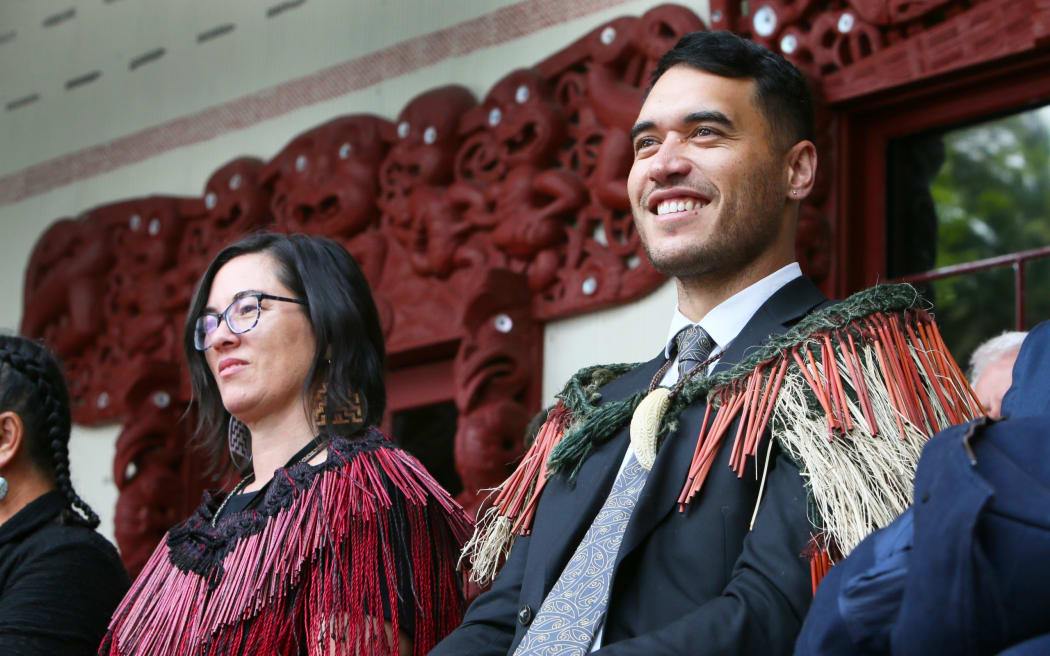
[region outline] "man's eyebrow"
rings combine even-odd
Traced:
[[[684,124],[692,124],[704,122],[709,122],[721,124],[730,129],[734,129],[735,126],[730,118],[720,111],[714,110],[703,110],[688,114],[684,119]]]
[[[717,123],[722,125],[729,129],[735,129],[735,126],[730,118],[720,111],[714,110],[701,110],[686,115],[683,119],[683,124],[688,125],[704,122]],[[633,126],[630,132],[630,138],[632,142],[636,139],[638,135],[655,127],[654,121],[641,121]]]
[[[630,132],[630,140],[633,142],[636,137],[640,134],[655,127],[655,123],[651,121],[641,121],[633,126]]]
[[[248,289],[235,293],[232,300],[234,302],[246,296],[254,294],[265,293],[258,290]],[[204,313],[217,313],[218,311],[212,305],[207,305],[203,310]]]

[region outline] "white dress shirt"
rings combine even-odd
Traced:
[[[727,299],[712,309],[697,323],[714,341],[713,355],[723,351],[742,330],[761,306],[777,291],[783,286],[802,275],[799,264],[794,262],[756,282]],[[671,321],[665,346],[665,357],[670,358],[674,345],[675,338],[680,331],[694,323],[681,313],[680,308],[677,303]],[[677,354],[675,360],[659,384],[669,388],[678,382]],[[716,360],[709,365],[708,374],[717,363]]]
[[[776,292],[785,285],[802,275],[799,264],[794,262],[756,282],[727,299],[708,312],[698,323],[715,342],[711,355],[722,352],[742,330],[762,305]],[[670,358],[675,338],[680,331],[693,323],[681,313],[677,303],[672,317],[665,348],[665,357]],[[661,386],[670,387],[677,383],[679,378],[676,353],[675,360],[667,370],[660,382]],[[598,630],[589,651],[593,652],[601,647],[605,620]],[[633,452],[630,444],[618,471],[622,472]],[[709,364],[708,373],[717,364],[717,360]]]

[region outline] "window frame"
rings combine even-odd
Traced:
[[[949,129],[1021,111],[1050,102],[1050,52],[1035,51],[876,94],[851,100],[836,108],[840,113],[837,187],[841,192],[836,204],[840,216],[845,217],[836,240],[838,270],[833,272],[835,295],[840,297],[887,280],[887,234],[888,144],[895,139],[935,129]],[[1024,262],[1050,256],[1050,247],[1032,249],[909,275],[901,281],[920,282],[1004,266],[1015,267],[1015,321],[1020,331],[1024,329],[1025,287]]]

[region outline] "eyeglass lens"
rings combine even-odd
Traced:
[[[231,332],[241,334],[253,328],[258,321],[260,312],[259,299],[254,296],[245,296],[233,302],[225,311],[223,315]],[[205,350],[212,345],[211,337],[218,327],[220,322],[219,316],[214,314],[205,314],[197,319],[195,326],[194,337],[195,347],[199,350]]]

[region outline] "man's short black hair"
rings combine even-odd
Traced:
[[[807,83],[800,71],[782,56],[756,43],[726,31],[698,31],[683,36],[671,50],[661,57],[646,94],[665,72],[676,65],[685,65],[695,69],[723,77],[754,79],[756,87],[756,104],[765,117],[775,138],[786,148],[802,140],[813,141],[814,127],[813,104]]]

